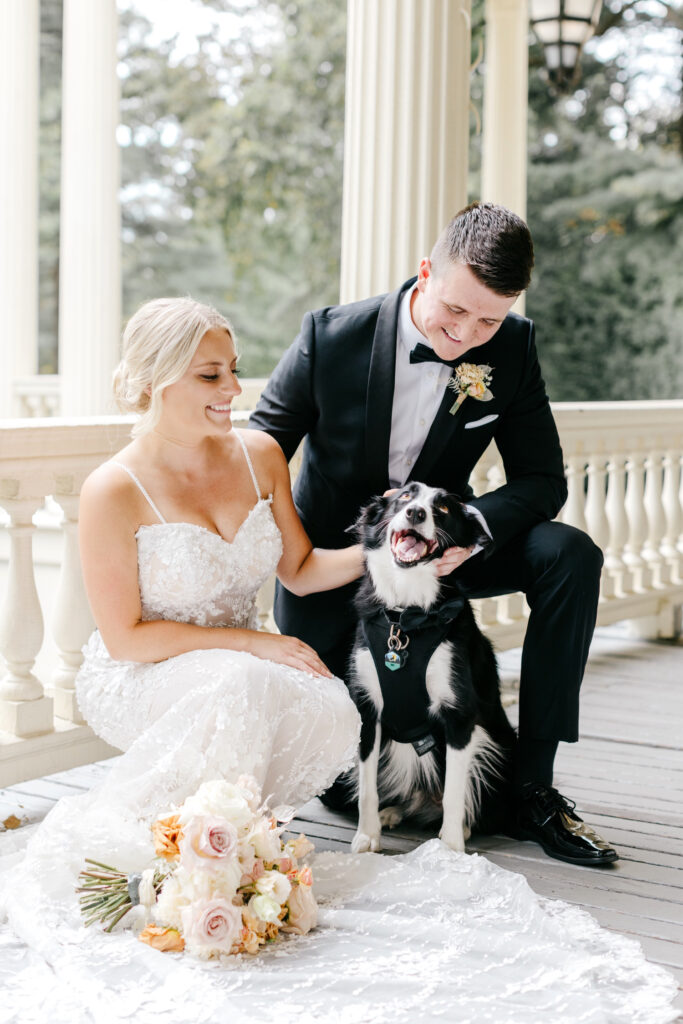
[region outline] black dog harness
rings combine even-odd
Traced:
[[[465,600],[461,595],[444,602],[437,608],[428,612],[416,606],[409,607],[400,612],[379,608],[373,616],[361,620],[361,629],[375,665],[383,699],[381,722],[383,731],[388,738],[401,743],[411,743],[420,757],[433,748],[437,741],[434,735],[434,723],[427,713],[430,701],[426,686],[426,670],[431,657],[448,632],[450,624],[464,606]]]

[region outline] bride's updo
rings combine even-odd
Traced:
[[[146,303],[130,318],[123,335],[122,358],[114,374],[114,394],[121,411],[140,414],[140,418],[133,428],[132,435],[137,436],[153,429],[160,417],[163,390],[176,382],[185,374],[203,336],[211,329],[224,329],[234,338],[233,330],[228,320],[213,308],[188,298],[160,298]]]

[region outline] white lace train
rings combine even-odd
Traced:
[[[676,985],[665,971],[646,963],[636,942],[602,930],[587,914],[562,904],[538,900],[522,877],[497,868],[481,857],[452,853],[436,839],[404,856],[317,854],[314,865],[321,926],[305,937],[288,937],[256,956],[200,964],[183,955],[158,953],[122,929],[110,935],[81,925],[74,883],[86,856],[136,872],[147,865],[152,852],[148,823],[208,779],[252,773],[275,802],[299,805],[324,789],[355,755],[359,726],[357,714],[341,681],[315,679],[289,668],[230,651],[194,651],[155,665],[114,662],[96,634],[90,641],[76,687],[85,715],[98,733],[126,751],[96,791],[60,801],[40,826],[0,836],[5,925],[0,928],[0,1022],[67,1024],[157,1024],[162,1018],[177,1024],[260,1024],[291,1019],[339,1024],[423,1024],[431,1020],[483,1024],[666,1024],[677,1016],[671,1005]],[[193,524],[158,523],[137,533],[143,618],[181,618],[204,625],[255,627],[254,595],[280,559],[281,543],[268,501],[260,498],[231,544]]]

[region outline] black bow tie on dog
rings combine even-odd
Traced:
[[[417,343],[410,353],[410,363],[431,362],[439,363],[454,367],[458,361],[460,357],[452,360],[441,359],[432,348],[421,343]]]
[[[404,632],[417,629],[421,629],[444,625],[455,619],[462,610],[466,600],[460,594],[440,603],[437,607],[427,611],[418,606],[410,606],[401,611],[392,613],[382,609],[380,613],[386,620],[389,625],[394,625]]]

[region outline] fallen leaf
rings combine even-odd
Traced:
[[[17,818],[13,813],[2,822],[2,823],[6,829],[11,830],[19,828],[22,824],[21,820]]]

